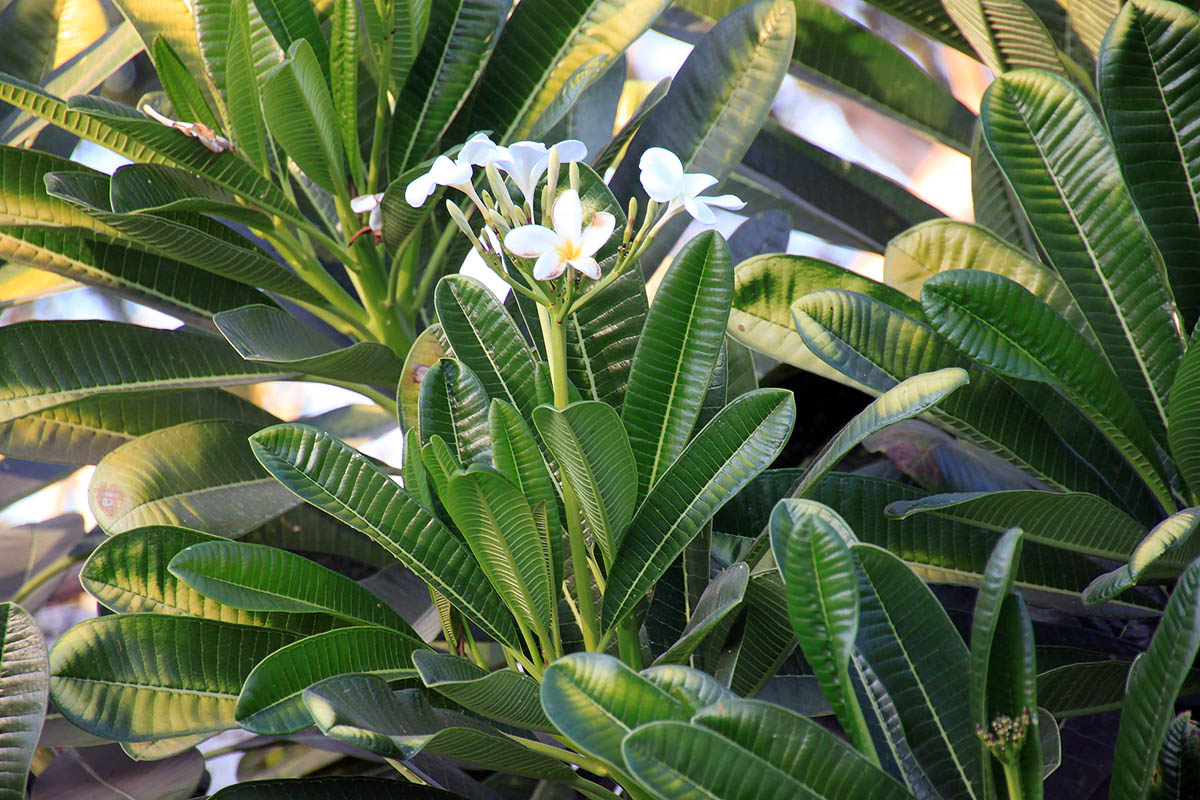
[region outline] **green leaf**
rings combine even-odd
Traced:
[[[1038,708],[1035,648],[1033,628],[1023,597],[1009,593],[1000,606],[987,674],[987,716],[994,720],[1003,715],[1014,721],[1028,715],[1028,722],[1025,726],[1025,739],[1017,755],[1018,777],[1024,797],[1039,798],[1043,795],[1044,759],[1041,726],[1042,709]],[[1058,739],[1057,724],[1051,717],[1046,723],[1054,727],[1053,738]]]
[[[1175,700],[1200,646],[1200,559],[1190,565],[1177,582],[1149,648],[1131,669],[1117,737],[1111,782],[1111,797],[1117,800],[1147,797],[1157,761],[1147,755],[1159,750],[1174,712]]]
[[[803,496],[850,451],[869,436],[901,420],[911,418],[933,407],[954,391],[969,383],[968,372],[955,366],[949,368],[919,374],[906,379],[880,395],[843,427],[813,459],[793,492],[794,496]]]
[[[228,536],[239,536],[297,505],[296,498],[272,479],[254,459],[245,439],[259,426],[218,420],[185,423],[151,432],[113,450],[100,461],[89,485],[89,503],[99,525],[108,533],[118,533],[146,525],[172,525],[209,531]]]
[[[256,456],[280,482],[309,502],[370,537],[443,595],[494,639],[519,648],[515,624],[467,548],[448,529],[388,477],[350,447],[313,428],[297,425],[284,425],[267,428],[251,437],[251,446]]]
[[[687,720],[691,713],[676,696],[635,672],[616,658],[598,653],[574,653],[557,660],[546,669],[541,686],[541,701],[546,714],[562,734],[575,745],[619,768],[624,766],[620,742],[630,731],[645,723],[663,719]]]
[[[327,44],[321,29],[313,3],[308,0],[253,0],[262,19],[282,50],[289,51],[301,40],[307,41],[313,53],[314,66],[318,66],[324,73],[324,79],[328,81],[329,67],[329,56]]]
[[[364,673],[390,680],[413,676],[412,653],[427,646],[422,640],[414,635],[376,627],[347,627],[314,635],[277,650],[257,664],[246,678],[236,704],[235,715],[239,725],[256,733],[279,734],[295,732],[311,724],[313,720],[305,707],[301,695],[306,688],[323,679],[347,673]]]
[[[919,319],[921,312],[919,305],[888,285],[882,284],[846,269],[818,259],[784,254],[763,254],[739,263],[734,270],[734,291],[729,320],[729,334],[736,340],[758,351],[803,370],[858,388],[859,384],[810,353],[797,332],[791,309],[794,302],[809,292],[831,287],[842,288],[874,297]]]
[[[245,359],[260,362],[283,371],[310,374],[355,383],[362,383],[387,386],[397,381],[402,373],[402,364],[390,347],[373,342],[358,342],[342,348],[302,323],[288,312],[261,305],[252,305],[221,313],[214,318],[214,322],[233,348]]]
[[[282,611],[297,613],[322,613],[338,617],[354,624],[384,627],[417,638],[408,623],[381,600],[358,583],[309,559],[275,547],[222,540],[200,542],[179,552],[167,565],[171,574],[206,596],[231,607],[261,612]]]
[[[84,589],[110,610],[121,613],[147,612],[197,617],[234,624],[274,629],[304,636],[332,629],[341,623],[333,615],[276,611],[249,611],[225,605],[202,594],[183,582],[168,570],[168,565],[174,556],[193,545],[225,541],[213,535],[170,526],[146,526],[113,536],[99,545],[85,563],[80,573],[80,582]]]
[[[461,362],[451,358],[443,358],[436,362],[421,379],[418,403],[419,411],[419,433],[423,444],[428,443],[432,437],[439,436],[449,446],[456,461],[464,466],[476,461],[486,463],[491,460],[491,446],[488,431],[489,400],[482,383],[476,375]]]
[[[786,585],[788,613],[805,661],[809,664],[843,729],[860,751],[870,757],[874,752],[866,722],[850,681],[850,663],[858,628],[859,597],[857,570],[849,546],[857,538],[843,519],[828,507],[810,500],[790,498],[780,502],[771,514],[770,529],[775,561]]]
[[[1037,255],[1037,246],[1027,220],[1005,176],[988,147],[982,133],[982,126],[977,124],[971,155],[971,181],[972,201],[976,223],[1027,254]]]
[[[148,53],[152,51],[156,39],[162,37],[178,55],[188,71],[194,76],[205,79],[203,87],[207,97],[215,94],[213,87],[208,83],[191,8],[185,2],[162,2],[158,0],[116,0],[115,4],[120,10],[123,17],[135,27]]]
[[[629,270],[604,289],[597,291],[587,304],[567,318],[567,373],[572,383],[580,388],[586,399],[600,400],[621,413],[631,366],[648,312],[644,281],[638,270]]]
[[[1178,569],[1200,555],[1200,538],[1192,538],[1200,524],[1200,508],[1186,508],[1168,517],[1152,528],[1130,553],[1128,563],[1117,569],[1097,577],[1084,592],[1083,597],[1085,604],[1091,605],[1106,601],[1134,585],[1149,568],[1161,560],[1166,565],[1173,565]]]
[[[0,225],[47,225],[79,227],[102,233],[113,233],[112,229],[60,198],[48,193],[41,176],[59,170],[75,171],[99,180],[104,178],[101,174],[83,170],[81,165],[46,153],[3,146],[0,150],[0,211]]]
[[[392,778],[347,777],[341,776],[293,779],[267,779],[250,781],[228,786],[211,796],[211,800],[398,800],[397,790],[402,787],[402,800],[461,800],[459,795],[426,786],[401,783]]]
[[[49,696],[46,649],[41,632],[32,616],[17,604],[3,602],[0,606],[0,627],[2,631],[3,655],[0,661],[3,669],[0,681],[0,739],[3,743],[3,756],[0,760],[0,799],[9,800],[24,798],[28,774],[46,713],[46,704]]]
[[[701,594],[687,623],[677,640],[655,659],[653,666],[685,663],[703,641],[727,616],[741,605],[749,582],[750,570],[746,563],[740,562],[728,567],[710,581]]]
[[[496,140],[503,142],[526,138],[538,119],[576,69],[599,55],[606,64],[619,55],[642,34],[669,4],[663,0],[521,0],[505,25],[501,37],[482,77],[469,124],[469,130],[492,130]]]
[[[339,123],[322,69],[328,60],[319,61],[309,40],[297,39],[287,48],[287,58],[267,81],[263,89],[262,99],[268,127],[275,140],[310,179],[335,195],[346,192],[344,160]],[[294,4],[309,8],[308,0],[299,0]],[[318,34],[317,38],[323,50],[325,39]]]
[[[726,242],[718,233],[705,232],[692,239],[681,251],[664,278],[649,313],[632,362],[622,414],[638,469],[638,497],[645,497],[679,455],[690,437],[723,342],[733,283],[731,259]]]
[[[1065,56],[1059,52],[1044,24],[1029,6],[1021,0],[949,0],[945,5],[946,10],[984,65],[997,75],[1022,68],[1036,68],[1058,73],[1068,78],[1075,77],[1081,72],[1077,66],[1072,70],[1064,62]]]
[[[1153,488],[1160,503],[1169,509],[1173,503],[1156,451],[1156,443],[1117,375],[1104,357],[1049,306],[1015,282],[989,272],[971,269],[950,271],[930,278],[922,288],[922,301],[931,326],[954,345],[980,363],[1006,376],[1047,383],[1063,391],[1095,424],[1134,467],[1143,480]]]
[[[929,512],[998,532],[1014,527],[1022,527],[1026,539],[1065,548],[1090,555],[1124,561],[1144,535],[1143,526],[1107,501],[1088,493],[1071,492],[1063,493],[1032,490],[1009,490],[999,492],[939,494],[913,501],[898,501],[888,506],[887,515],[901,520],[915,514]]]
[[[269,35],[256,37],[254,21],[258,22],[261,28],[266,28],[250,0],[235,0],[220,4],[228,10],[228,45],[224,67],[224,85],[229,109],[231,134],[238,150],[256,167],[263,170],[269,166],[266,122],[263,111],[260,80],[265,77],[258,68],[259,64],[258,53],[263,48],[256,48],[256,38],[264,45],[271,44]],[[222,84],[221,77],[215,77],[218,85]]]
[[[532,509],[519,490],[502,475],[489,469],[478,469],[451,475],[446,493],[438,493],[442,501],[488,579],[520,623],[530,625],[544,643],[555,626],[558,583],[555,578],[551,546],[547,536],[536,525]]]
[[[464,659],[428,651],[414,652],[413,661],[423,684],[461,706],[491,719],[520,727],[552,732],[554,728],[541,708],[538,682],[526,674],[510,669],[505,669],[489,672]]]
[[[405,357],[402,374],[397,391],[397,402],[399,421],[402,428],[406,430],[417,430],[419,403],[419,394],[422,382],[429,370],[439,359],[452,356],[451,352],[442,332],[440,324],[434,323],[419,333]]]
[[[76,119],[73,131],[134,161],[175,168],[196,173],[198,177],[190,178],[193,184],[208,182],[245,200],[252,205],[297,221],[303,220],[296,208],[277,185],[261,175],[238,155],[226,152],[214,153],[198,140],[179,131],[151,120],[130,108],[94,96],[86,95],[72,98],[68,104],[70,112],[84,112],[85,119]],[[142,164],[126,165],[140,169]],[[114,210],[119,210],[114,198]]]
[[[568,781],[574,775],[568,766],[550,756],[534,752],[486,724],[459,712],[433,707],[417,691],[409,689],[393,693],[385,682],[377,678],[359,675],[346,675],[321,682],[305,691],[304,700],[322,733],[391,758],[409,760],[424,752],[439,754],[483,768],[532,777]]]
[[[988,731],[996,712],[1015,718],[1011,704],[992,705],[992,685],[1012,674],[1014,664],[1002,663],[1003,645],[997,641],[1006,634],[1001,622],[1005,604],[1011,595],[1022,544],[1022,532],[1018,527],[1008,531],[1001,537],[988,560],[977,597],[973,615],[970,642],[970,695],[971,715],[978,729]],[[984,770],[984,781],[990,781],[993,770],[989,748],[981,741],[979,746]],[[1036,675],[1029,675],[1028,680],[1033,681]],[[991,663],[994,655],[997,663]]]
[[[263,294],[249,287],[196,269],[178,261],[127,246],[118,239],[97,234],[91,235],[78,229],[37,226],[1,226],[0,231],[0,258],[46,270],[85,284],[108,290],[125,298],[164,312],[197,326],[210,328],[212,315],[244,304],[270,302]]]
[[[928,278],[946,271],[974,268],[998,274],[1022,286],[1049,306],[1098,350],[1099,342],[1067,286],[1054,270],[1032,259],[1028,254],[1006,242],[984,227],[947,219],[921,223],[888,242],[884,263],[884,279],[887,285],[900,290],[917,299],[921,298],[921,288]],[[864,294],[870,293],[849,286],[845,287]]]
[[[402,84],[425,40],[430,20],[432,1],[428,0],[415,0],[409,3],[396,3],[393,7],[393,33],[391,70],[391,83],[393,88]]]
[[[492,400],[488,418],[493,462],[496,469],[518,488],[532,508],[544,502],[547,528],[550,532],[554,551],[555,576],[562,576],[562,554],[557,549],[558,537],[553,534],[561,529],[556,486],[531,428],[515,408],[502,400]]]
[[[1097,71],[1104,114],[1124,178],[1141,215],[1162,254],[1173,293],[1188,330],[1200,316],[1200,275],[1189,256],[1200,244],[1200,194],[1191,182],[1200,167],[1196,136],[1189,131],[1196,119],[1196,111],[1184,87],[1173,81],[1171,76],[1200,68],[1200,18],[1193,11],[1174,3],[1140,0],[1129,4],[1088,3],[1087,8],[1103,5],[1120,12],[1105,45],[1099,49]],[[1153,176],[1136,167],[1152,155],[1156,165]],[[1101,21],[1105,28],[1112,17]]]
[[[1169,395],[1167,439],[1174,462],[1186,486],[1194,495],[1200,491],[1200,346],[1189,342],[1189,346],[1184,355]]]
[[[891,502],[920,500],[927,494],[916,487],[876,478],[854,475],[831,473],[811,493],[810,498],[836,508],[862,541],[881,546],[902,557],[911,568],[927,581],[977,587],[998,537],[994,533],[936,514],[916,514],[903,519],[888,519],[883,511]],[[1023,547],[1026,557],[1018,567],[1016,582],[1026,596],[1042,605],[1078,614],[1084,612],[1079,595],[1099,570],[1090,557],[1033,541],[1027,541]],[[1130,597],[1131,602],[1122,604],[1122,612],[1131,616],[1145,616],[1153,605]]]
[[[1166,427],[1166,396],[1185,345],[1162,260],[1136,209],[1102,125],[1083,95],[1064,79],[1041,72],[1021,71],[997,78],[983,98],[983,133],[1021,202],[1040,244],[1084,311],[1117,374],[1154,430]]]
[[[833,734],[806,717],[762,701],[732,699],[715,704],[695,715],[690,723],[663,721],[640,726],[623,740],[622,748],[633,775],[661,796],[681,800],[750,800],[759,798],[815,797],[844,799],[866,797],[894,800],[911,797],[899,783]]]
[[[844,159],[795,135],[776,122],[768,120],[754,139],[733,176],[734,184],[729,188],[749,200],[754,211],[776,208],[783,210],[806,232],[843,246],[883,253],[889,240],[915,224],[944,216],[943,212],[914,195],[902,184],[849,160]]]
[[[355,186],[366,187],[362,169],[358,130],[358,79],[359,5],[353,0],[336,0],[332,14],[333,20],[331,36],[330,73],[333,106],[338,120],[343,149],[347,156],[350,167],[350,174]],[[405,2],[395,4],[400,7],[408,7]]]
[[[427,26],[422,43],[397,94],[391,125],[388,152],[390,174],[397,176],[415,167],[429,157],[472,90],[497,43],[497,37],[509,14],[512,0],[453,0],[429,4]],[[393,52],[393,66],[401,56],[395,48]],[[405,31],[399,31],[398,39],[403,40]],[[412,5],[398,2],[397,8]],[[497,140],[504,140],[496,129]]]
[[[511,316],[492,292],[477,280],[463,275],[448,275],[440,280],[435,291],[435,305],[442,330],[457,359],[470,368],[481,381],[489,397],[502,399],[515,406],[527,420],[537,403],[534,385],[535,359]]]
[[[642,154],[651,147],[664,147],[679,156],[685,172],[708,173],[722,182],[742,159],[769,112],[788,66],[795,40],[796,16],[794,3],[783,0],[753,0],[724,17],[698,43],[676,75],[665,98],[650,111],[630,143],[610,184],[617,198],[646,197],[640,184],[638,164]]]
[[[763,389],[740,396],[730,403],[691,441],[640,506],[618,550],[607,581],[602,617],[607,630],[633,609],[721,505],[772,462],[790,436],[796,410],[789,392]]]
[[[208,105],[201,87],[165,37],[158,36],[153,43],[153,58],[156,71],[175,113],[181,120],[201,123],[216,131],[220,131],[221,127]]]
[[[0,425],[0,455],[74,465],[95,464],[110,451],[146,433],[186,422],[216,418],[236,421],[262,427],[279,421],[273,415],[233,394],[215,389],[201,389],[182,392],[157,393],[146,395],[118,395],[89,398],[21,417]]]
[[[948,429],[1055,487],[1085,491],[1116,498],[1121,497],[1094,465],[1105,464],[1102,453],[1110,459],[1113,452],[1106,442],[1077,437],[1069,424],[1065,432],[1061,407],[1050,405],[1051,399],[1039,396],[1037,405],[951,347],[926,325],[879,301],[859,294],[837,290],[810,293],[793,306],[797,327],[810,350],[831,365],[880,393],[913,374],[954,365],[969,370],[972,382],[949,397],[929,415]],[[1115,486],[1124,489],[1128,484],[1116,482]],[[1074,434],[1066,442],[1064,433]]]
[[[246,205],[240,204],[236,194],[225,187],[187,170],[162,164],[132,163],[119,168],[113,175],[110,185],[110,204],[115,213],[130,214],[141,212],[176,213],[189,211],[223,217],[259,230],[271,230],[272,224],[267,214],[259,210],[257,202]],[[299,213],[294,209],[274,209],[274,212],[295,220]]]
[[[944,795],[977,797],[983,794],[981,752],[971,716],[968,677],[970,671],[968,651],[947,615],[928,588],[900,559],[873,545],[856,544],[851,547],[861,566],[859,630],[856,642],[856,660],[860,678],[867,686],[874,713],[890,724],[884,729],[891,747],[907,747],[913,760],[908,779],[917,774]]]
[[[50,688],[55,705],[72,723],[93,734],[120,741],[148,741],[235,728],[234,709],[239,691],[254,665],[297,638],[282,631],[173,615],[151,614],[122,614],[86,620],[63,634],[49,654]]]
[[[48,192],[81,208],[94,220],[134,240],[144,248],[214,274],[257,288],[320,304],[325,302],[324,297],[290,270],[226,226],[201,214],[174,212],[169,218],[158,214],[136,213],[117,214],[110,212],[109,181],[89,173],[73,172],[50,172],[44,176]],[[108,266],[107,259],[100,264]]]
[[[285,377],[280,372],[243,361],[230,347],[213,337],[181,331],[152,330],[122,323],[98,321],[32,321],[0,327],[0,423],[73,402],[92,395],[242,384]]]
[[[589,529],[607,564],[611,565],[627,528],[633,519],[637,497],[637,467],[628,437],[616,412],[609,405],[596,401],[583,401],[570,404],[561,410],[542,405],[533,412],[534,423],[563,474],[576,494]]]

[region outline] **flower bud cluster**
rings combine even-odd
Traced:
[[[992,754],[1004,764],[1015,764],[1019,758],[1019,754],[1024,744],[1029,728],[1032,723],[1031,710],[1025,707],[1015,719],[1003,714],[998,714],[991,722],[991,730],[989,731],[980,725],[975,726],[977,734]]]

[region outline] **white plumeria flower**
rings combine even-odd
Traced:
[[[486,164],[496,159],[501,149],[485,133],[477,133],[466,142],[453,160],[444,154],[436,158],[428,172],[409,183],[405,191],[405,199],[412,207],[420,207],[434,192],[438,186],[447,186],[459,189],[476,201],[475,192],[471,185],[474,166]]]
[[[470,162],[462,159],[452,160],[444,155],[440,155],[434,161],[429,171],[409,183],[405,190],[405,198],[409,205],[420,208],[439,186],[447,186],[457,188],[470,194],[473,166]]]
[[[691,216],[703,224],[710,225],[717,221],[712,207],[738,211],[745,206],[745,202],[733,195],[701,196],[701,192],[717,183],[717,179],[711,175],[703,173],[685,173],[680,158],[665,148],[655,147],[645,150],[640,159],[641,183],[650,198],[660,203],[668,203],[667,216],[671,216],[681,208],[685,209]]]
[[[615,216],[606,212],[596,212],[585,230],[582,224],[583,211],[578,193],[574,190],[566,190],[560,194],[552,209],[553,229],[538,225],[525,225],[510,231],[503,242],[512,254],[525,258],[536,258],[532,276],[537,280],[552,280],[562,275],[568,265],[594,280],[600,279],[600,267],[594,255],[612,235],[615,225]]]
[[[359,214],[370,212],[368,220],[368,226],[372,232],[378,234],[382,232],[382,215],[381,206],[384,193],[380,193],[363,195],[353,198],[350,203],[353,212]]]
[[[230,152],[234,149],[231,142],[226,138],[218,134],[206,125],[198,122],[189,123],[173,120],[158,112],[148,104],[143,106],[143,111],[157,122],[180,131],[199,140],[213,153]]]
[[[563,140],[550,148],[541,142],[527,141],[518,142],[508,146],[498,148],[492,162],[509,175],[517,186],[527,203],[533,203],[537,184],[548,168],[551,149],[557,148],[560,163],[569,163],[583,160],[587,155],[587,147],[581,140]]]

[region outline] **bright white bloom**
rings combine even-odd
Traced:
[[[226,138],[218,134],[206,125],[198,122],[189,123],[173,120],[159,113],[149,104],[143,106],[143,111],[152,118],[162,124],[181,131],[187,135],[198,139],[212,152],[217,153],[233,151],[232,143]]]
[[[353,198],[350,204],[353,212],[359,214],[370,212],[368,224],[371,231],[378,234],[382,232],[382,219],[381,204],[385,193],[363,195]]]
[[[615,225],[615,216],[606,212],[596,212],[585,230],[582,224],[583,211],[578,193],[572,189],[560,193],[552,209],[553,229],[538,225],[527,225],[516,228],[506,235],[504,243],[508,250],[515,255],[526,258],[537,258],[532,275],[536,280],[552,280],[562,275],[568,265],[594,280],[600,279],[600,267],[594,255],[612,235]]]
[[[486,133],[476,133],[464,143],[455,160],[478,166],[483,166],[502,157],[504,149],[493,142]]]
[[[711,175],[703,173],[684,173],[681,161],[674,153],[663,148],[655,147],[645,150],[639,162],[642,185],[650,198],[660,203],[668,203],[667,217],[682,207],[694,218],[704,224],[713,224],[716,220],[712,207],[738,211],[746,204],[734,195],[700,196],[701,192],[717,183],[717,179]]]
[[[578,140],[564,140],[549,148],[541,142],[527,141],[518,142],[506,147],[498,148],[492,161],[502,170],[510,176],[521,192],[527,203],[533,203],[537,185],[549,166],[550,149],[557,148],[560,163],[569,163],[583,160],[587,154],[586,144]]]
[[[409,183],[405,190],[405,198],[409,205],[420,208],[439,186],[447,186],[457,188],[469,193],[474,168],[470,162],[461,158],[453,160],[444,155],[440,155],[434,161],[429,171]]]

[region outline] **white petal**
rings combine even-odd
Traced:
[[[587,156],[587,149],[585,144],[578,140],[571,139],[564,140],[553,146],[557,149],[560,162],[564,164],[574,162],[583,161]]]
[[[731,194],[717,196],[696,198],[707,206],[736,211],[745,207],[745,202],[736,196]]]
[[[361,214],[376,208],[380,205],[383,197],[383,193],[363,195],[351,199],[350,205],[353,212]]]
[[[437,184],[430,174],[426,173],[409,183],[405,190],[405,197],[406,201],[410,206],[417,207],[421,207],[431,194],[435,191]]]
[[[597,212],[593,216],[589,224],[580,237],[580,248],[583,256],[588,257],[593,256],[609,239],[613,233],[615,225],[615,219],[613,215],[607,212]]]
[[[537,280],[551,280],[560,276],[565,270],[566,266],[565,262],[560,261],[558,254],[553,250],[549,250],[541,255],[536,261],[533,272],[533,277]]]
[[[482,166],[497,160],[501,156],[504,149],[495,144],[485,133],[477,133],[467,140],[459,152],[457,160],[461,162]]]
[[[704,173],[690,173],[684,175],[683,182],[683,190],[685,194],[694,197],[700,194],[705,190],[718,182],[714,176]]]
[[[381,206],[377,206],[372,209],[368,219],[368,225],[373,232],[382,232],[382,211]]]
[[[570,266],[593,280],[599,280],[601,276],[601,271],[598,262],[593,258],[589,257],[573,259],[569,262]]]
[[[437,184],[445,186],[456,186],[471,182],[472,166],[465,162],[456,162],[445,156],[437,156],[428,174]]]
[[[526,225],[514,229],[507,234],[504,241],[505,247],[515,255],[526,258],[533,258],[538,257],[547,252],[553,252],[559,241],[559,237],[554,231],[540,225]]]
[[[525,172],[530,170],[541,160],[547,158],[548,151],[544,143],[529,141],[522,141],[510,145],[507,150],[515,169]]]
[[[698,199],[685,195],[684,200],[684,207],[691,216],[703,224],[710,225],[716,221],[715,214],[705,205]]]
[[[675,154],[663,148],[655,147],[646,150],[642,155],[639,162],[642,186],[650,197],[658,202],[668,202],[682,193],[684,176],[682,164]]]
[[[577,191],[570,189],[561,193],[556,201],[552,210],[552,216],[555,232],[562,238],[576,241],[580,240],[582,229],[582,207]]]
[[[148,104],[142,107],[143,112],[159,123],[169,126],[174,126],[177,122],[160,113]]]

